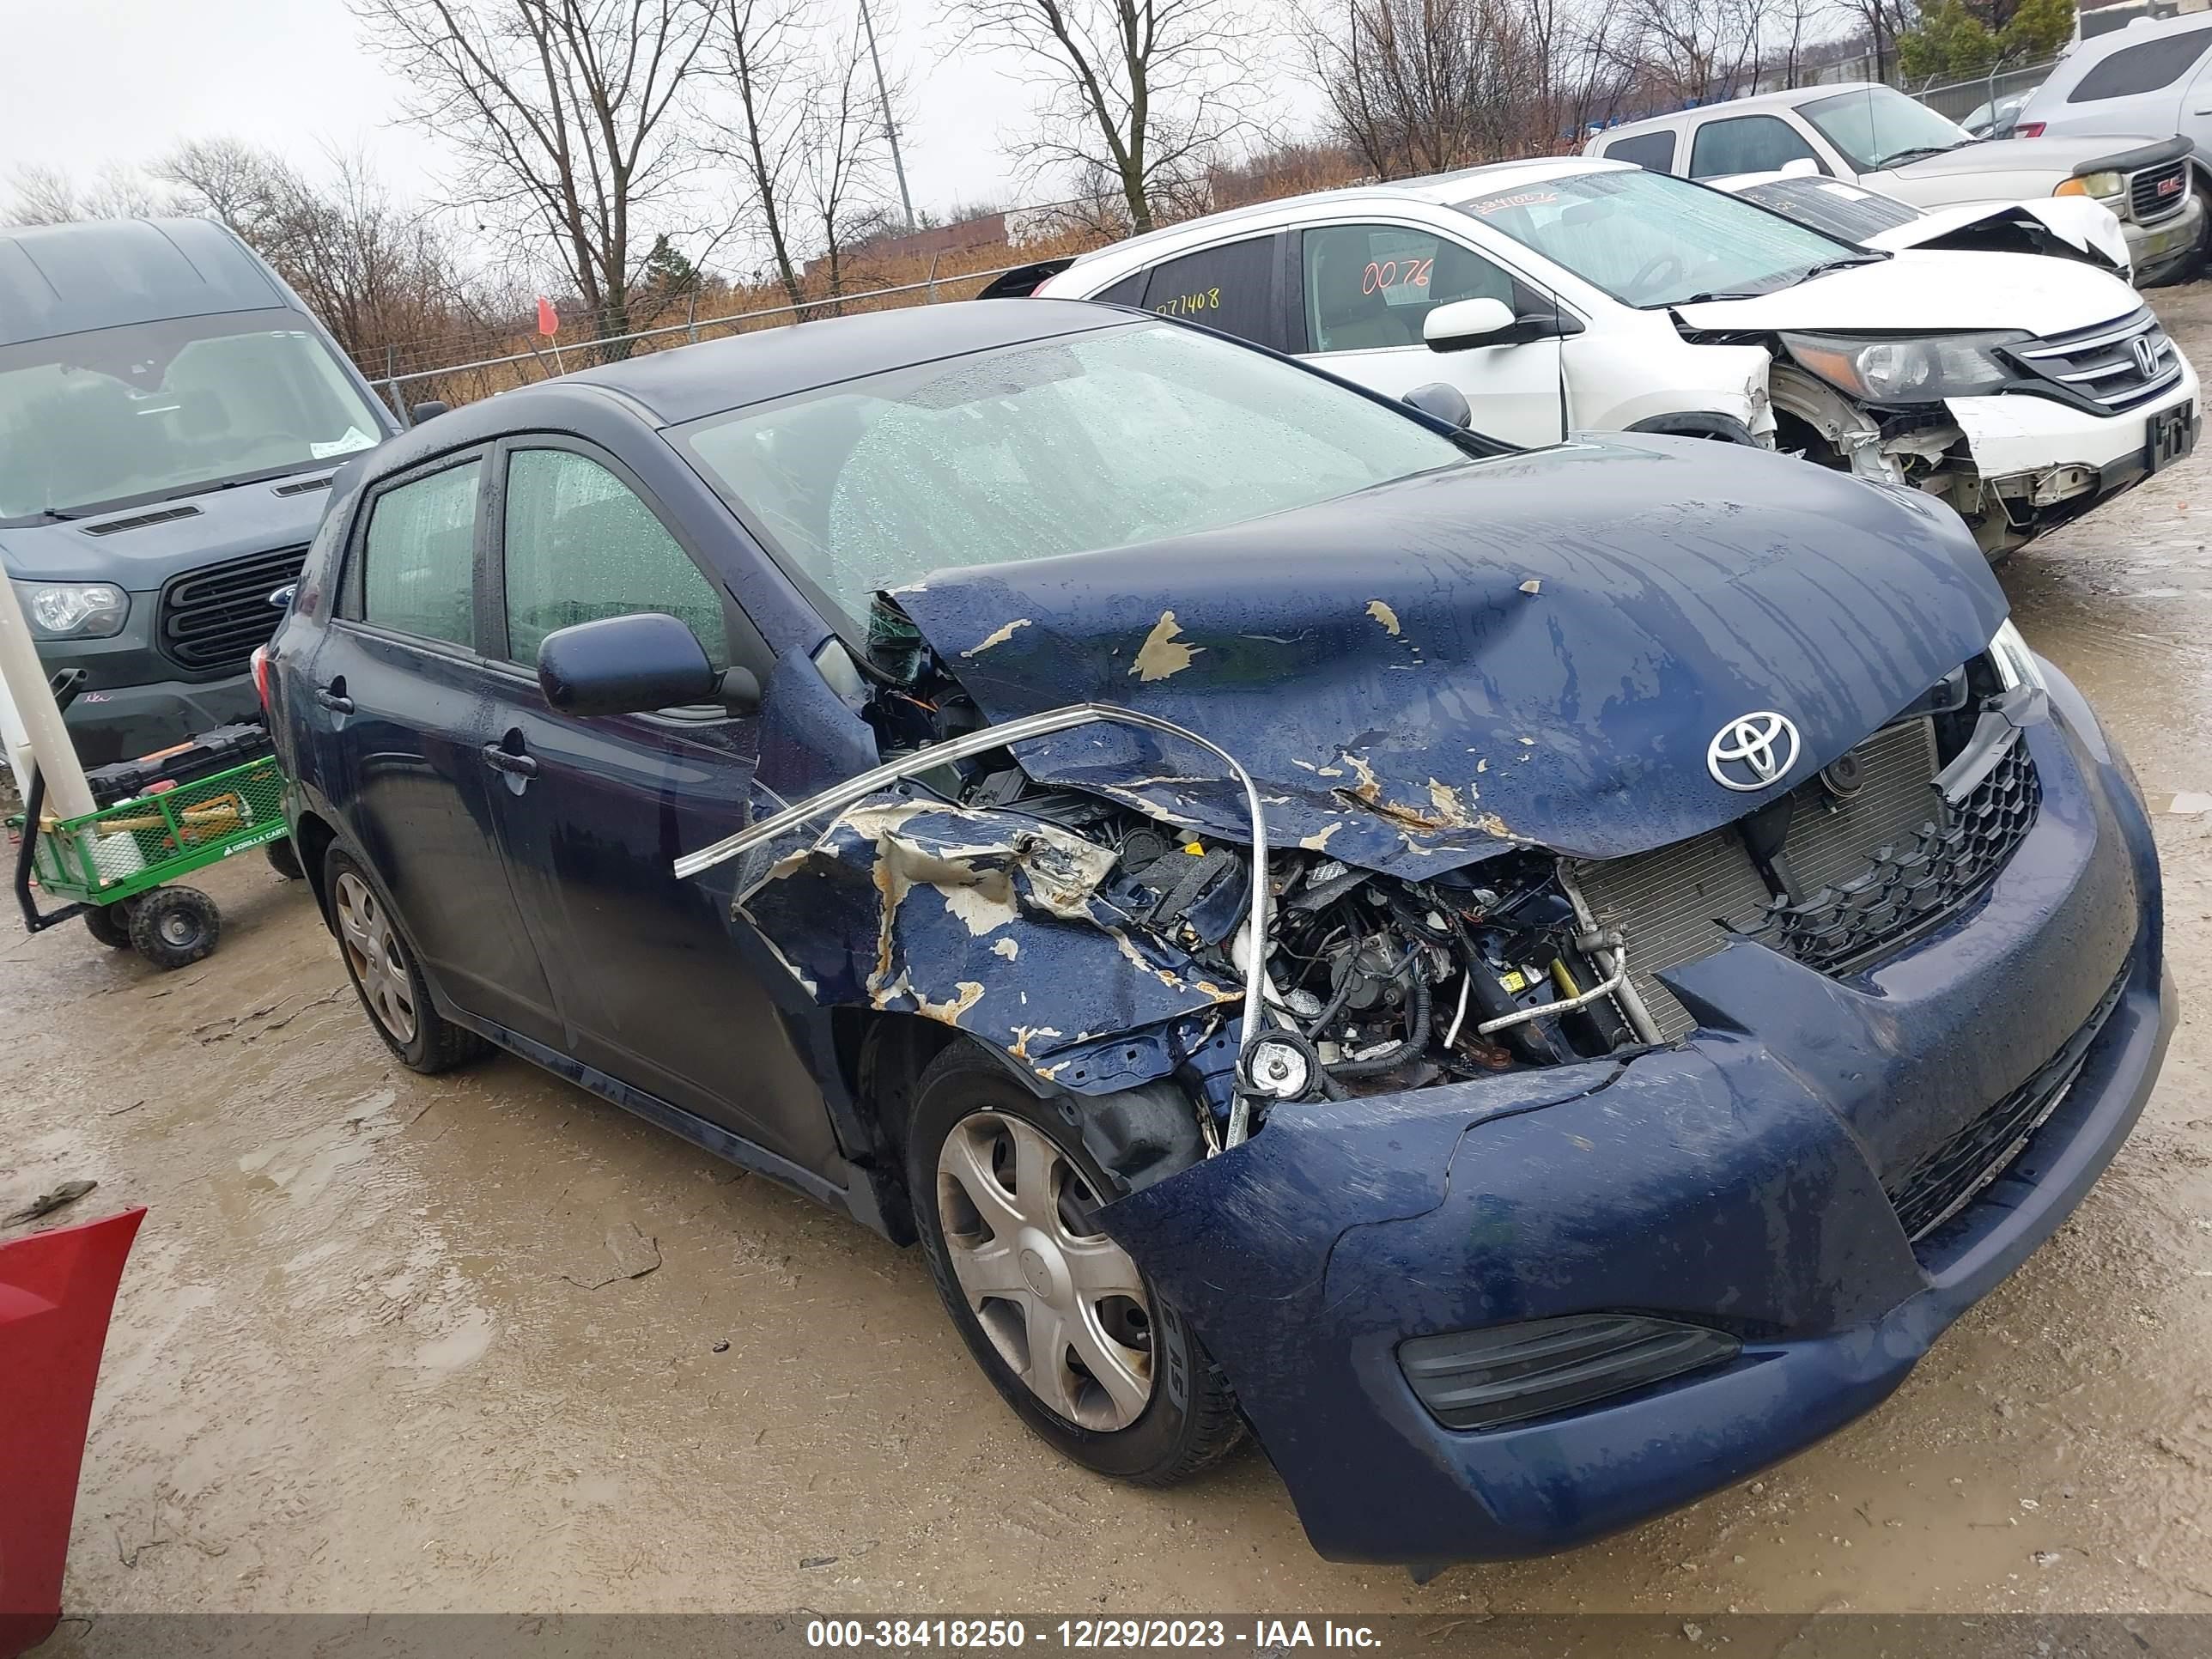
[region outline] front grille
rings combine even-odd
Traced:
[[[1842,973],[1899,947],[1910,937],[1950,914],[1980,890],[2006,862],[2034,820],[2040,799],[2039,782],[2024,743],[2015,740],[2008,753],[1965,799],[1920,823],[1910,835],[1877,849],[1861,872],[1822,889],[1802,902],[1771,900],[1764,916],[1742,932],[1822,972]]]
[[[1777,899],[1754,860],[1739,825],[1732,824],[1652,852],[1577,866],[1572,878],[1598,925],[1624,936],[1632,982],[1664,1041],[1693,1030],[1696,1019],[1656,977],[1659,973],[1705,957],[1738,937],[1750,937],[1827,974],[1851,972],[1896,951],[1954,912],[1995,877],[2033,821],[2040,789],[2024,742],[2015,745],[1964,802],[1947,810],[1932,787],[1938,764],[1932,720],[1922,718],[1886,728],[1855,749],[1860,787],[1840,801],[1819,781],[1797,789],[1782,860],[1801,899]]]
[[[229,560],[174,578],[161,593],[155,639],[161,652],[181,666],[192,671],[237,670],[245,668],[254,648],[270,640],[283,616],[269,601],[272,592],[298,580],[307,549],[299,546]]]
[[[2171,216],[2182,210],[2189,198],[2185,161],[2179,160],[2159,167],[2143,169],[2129,175],[2128,190],[2131,215],[2137,223],[2149,223]]]
[[[2119,412],[2144,404],[2172,386],[2182,377],[2183,361],[2173,342],[2148,307],[2124,317],[2013,349],[2036,374],[2109,411]]]
[[[1960,1211],[1984,1187],[2002,1176],[2022,1151],[2028,1138],[2057,1109],[2084,1063],[2087,1051],[2118,1001],[2127,978],[2124,970],[2083,1024],[2065,1045],[2023,1083],[1973,1118],[1930,1153],[1901,1174],[1885,1180],[1884,1186],[1908,1237],[1918,1241]]]

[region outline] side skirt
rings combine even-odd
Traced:
[[[838,1210],[880,1231],[872,1194],[863,1186],[842,1187],[714,1123],[582,1062],[561,1051],[447,1006],[440,1012],[497,1046],[595,1094],[716,1157],[767,1176]],[[855,1192],[867,1194],[860,1204],[854,1201]]]

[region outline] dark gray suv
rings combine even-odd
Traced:
[[[330,473],[345,456],[378,444],[395,428],[390,415],[295,294],[229,229],[209,221],[78,223],[0,231],[0,553],[49,669],[82,668],[89,678],[67,716],[82,760],[94,765],[152,750],[258,710],[247,663],[279,620],[268,596],[294,580],[326,501]]]

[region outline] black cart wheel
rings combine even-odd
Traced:
[[[304,871],[296,849],[289,837],[286,836],[264,843],[264,854],[268,863],[279,877],[287,880],[303,879]]]
[[[207,894],[191,887],[165,885],[139,897],[130,918],[131,943],[150,963],[166,970],[174,970],[203,959],[215,950],[220,933],[220,914],[216,903]]]
[[[133,941],[131,932],[131,917],[137,901],[125,900],[105,905],[89,907],[83,913],[82,919],[88,932],[102,945],[119,950],[133,948]]]

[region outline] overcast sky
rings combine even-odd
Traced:
[[[431,141],[394,123],[395,88],[340,0],[0,0],[0,28],[7,65],[0,91],[0,196],[17,167],[50,166],[86,179],[105,163],[142,163],[185,137],[234,135],[312,164],[319,145],[366,149],[387,181],[408,195],[432,197],[442,158]],[[879,29],[889,26],[894,54],[906,64],[914,94],[906,160],[917,209],[1032,194],[1013,178],[999,146],[1000,128],[1025,101],[1004,61],[965,53],[940,61],[933,29],[937,0],[878,0]],[[839,12],[857,0],[827,0]]]

